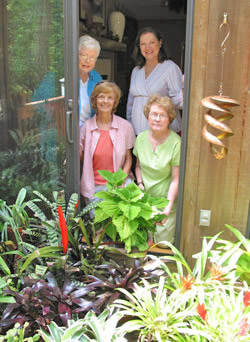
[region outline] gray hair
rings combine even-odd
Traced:
[[[100,44],[97,40],[88,35],[84,35],[80,37],[79,42],[79,53],[82,48],[91,49],[92,49],[96,50],[97,54],[97,58],[99,56],[100,52],[101,49]]]

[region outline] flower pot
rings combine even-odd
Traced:
[[[125,17],[123,13],[119,11],[112,11],[109,18],[109,28],[112,32],[115,37],[116,35],[119,37],[119,41],[121,42],[123,37],[125,26]]]

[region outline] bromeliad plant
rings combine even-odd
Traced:
[[[99,202],[95,211],[95,223],[106,222],[105,231],[108,236],[114,241],[118,240],[119,241],[124,242],[126,251],[129,253],[133,247],[137,247],[140,251],[144,251],[148,249],[147,241],[149,232],[154,232],[155,228],[155,223],[161,221],[165,216],[161,214],[161,210],[167,205],[167,199],[159,197],[152,197],[143,191],[133,182],[125,187],[122,186],[127,175],[121,169],[114,173],[105,170],[99,171],[100,175],[107,181],[107,191],[102,191],[97,193],[96,196],[104,201]]]
[[[181,253],[169,241],[164,244],[173,250],[174,255],[164,256],[159,259],[162,263],[162,267],[168,276],[165,280],[161,280],[158,286],[153,286],[145,282],[143,287],[136,285],[135,293],[131,293],[123,289],[119,289],[128,297],[127,301],[117,300],[114,305],[121,309],[123,314],[131,315],[136,318],[127,323],[124,328],[130,331],[140,331],[141,341],[196,342],[245,342],[250,340],[250,290],[246,282],[242,279],[238,269],[239,258],[245,251],[238,249],[243,241],[246,248],[248,240],[239,235],[237,230],[231,229],[236,231],[236,236],[240,239],[239,243],[231,243],[219,238],[220,233],[210,239],[204,238],[201,252],[193,256],[196,260],[195,265],[191,268]],[[175,262],[176,272],[171,271],[167,261]],[[243,278],[247,276],[246,271]]]
[[[88,301],[83,298],[91,291],[92,286],[84,286],[84,284],[78,284],[66,275],[61,273],[61,277],[57,277],[58,281],[53,273],[48,272],[45,277],[45,279],[33,279],[29,277],[25,277],[23,281],[23,287],[21,291],[13,290],[9,287],[3,292],[15,299],[15,302],[9,303],[6,307],[0,321],[0,328],[5,329],[12,326],[16,323],[24,324],[25,321],[29,322],[29,327],[34,330],[40,327],[45,327],[53,320],[58,324],[67,326],[69,319],[72,319],[72,315],[84,313],[91,309],[95,309],[92,301]]]
[[[213,292],[203,298],[204,302],[197,305],[197,311],[200,317],[203,331],[206,331],[210,337],[209,341],[218,342],[246,342],[250,340],[250,305],[249,300],[250,292],[247,291],[247,285],[237,293],[233,287],[227,288],[221,284],[220,286],[216,286]]]
[[[42,329],[39,332],[43,338],[45,342],[63,342],[61,341],[70,342],[114,342],[127,342],[127,339],[124,338],[125,332],[117,327],[118,322],[122,316],[120,313],[116,313],[109,317],[110,312],[106,308],[98,317],[92,312],[88,312],[84,319],[76,320],[78,321],[69,320],[67,328],[63,327],[59,327],[55,322],[51,322],[49,326],[49,332],[47,332]]]
[[[242,233],[237,229],[227,224],[224,226],[230,230],[231,230],[238,240],[236,243],[226,240],[221,240],[223,239],[218,240],[218,243],[222,246],[218,247],[223,251],[227,251],[228,254],[232,254],[232,255],[235,260],[237,259],[236,266],[236,276],[238,276],[242,281],[245,280],[250,286],[250,240],[244,237]]]
[[[201,339],[210,336],[196,324],[189,325],[189,321],[192,317],[197,315],[196,310],[196,305],[195,301],[189,301],[189,305],[186,307],[186,297],[177,295],[177,293],[173,292],[169,295],[164,287],[165,278],[161,276],[159,284],[152,285],[143,279],[143,286],[135,285],[135,292],[130,294],[127,290],[121,289],[119,290],[127,296],[128,300],[117,300],[114,305],[115,307],[120,309],[123,315],[127,315],[133,318],[122,326],[124,330],[129,332],[138,331],[139,333],[140,341],[170,342],[179,341],[187,341],[187,338],[196,336],[200,338],[196,341],[204,341]]]

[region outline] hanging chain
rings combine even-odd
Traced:
[[[221,76],[219,90],[219,95],[222,96],[223,94],[223,86],[224,68],[224,57],[226,50],[226,41],[228,38],[230,34],[230,26],[229,26],[227,18],[228,14],[226,13],[224,13],[224,16],[223,21],[220,26],[220,33],[223,27],[225,27],[227,31],[226,30],[226,35],[221,44],[222,63],[221,64]]]

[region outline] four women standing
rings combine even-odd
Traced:
[[[81,193],[88,202],[93,200],[93,196],[95,192],[105,189],[105,180],[99,175],[98,170],[107,170],[114,172],[121,168],[130,176],[132,157],[130,149],[135,145],[133,152],[137,158],[135,173],[139,187],[147,192],[152,196],[164,196],[170,201],[163,211],[166,216],[157,226],[154,236],[154,242],[158,243],[165,240],[173,242],[176,222],[176,201],[178,190],[180,155],[180,137],[172,130],[181,131],[181,119],[179,115],[175,121],[176,109],[182,108],[183,99],[182,88],[182,73],[178,66],[166,57],[160,33],[151,28],[144,28],[138,33],[135,50],[137,66],[133,69],[127,106],[127,121],[114,114],[121,95],[119,87],[113,82],[104,81],[97,83],[98,77],[94,77],[96,86],[91,78],[91,103],[86,110],[81,105],[81,99],[86,103],[86,96],[90,95],[83,87],[80,82],[80,94],[85,93],[82,98],[79,94],[81,115],[80,120],[83,124],[80,133],[80,151],[83,164],[83,171],[81,181]],[[90,48],[90,46],[82,48],[79,47],[79,69],[81,82],[90,79],[99,51]],[[86,121],[94,110],[96,114]],[[135,143],[135,132],[138,136]],[[150,245],[153,241],[149,241]]]

